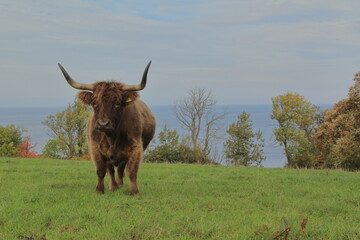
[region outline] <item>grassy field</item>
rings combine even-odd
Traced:
[[[139,175],[140,197],[129,197],[129,183],[127,178],[124,187],[115,192],[106,191],[104,196],[94,194],[96,179],[95,168],[91,162],[47,159],[18,159],[0,158],[0,239],[272,239],[277,236],[281,239],[298,239],[360,239],[360,173],[351,172],[281,169],[239,168],[220,166],[183,165],[173,164],[142,164]]]

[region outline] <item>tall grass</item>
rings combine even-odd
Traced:
[[[277,236],[281,239],[360,239],[360,174],[352,172],[280,169],[248,168],[171,164],[142,164],[139,174],[139,186],[141,194],[138,198],[129,196],[129,183],[126,178],[125,186],[115,192],[105,191],[105,195],[98,196],[94,192],[97,177],[92,162],[44,159],[18,159],[0,158],[0,239],[271,239]]]

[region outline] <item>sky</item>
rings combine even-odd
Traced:
[[[73,101],[78,90],[70,88],[56,63],[61,63],[72,77],[78,82],[87,83],[104,80],[114,80],[130,84],[139,84],[146,64],[152,60],[146,88],[141,92],[141,98],[150,105],[171,105],[184,98],[191,88],[206,88],[212,91],[214,97],[220,105],[234,105],[271,104],[271,98],[291,91],[302,95],[314,104],[333,104],[347,97],[348,89],[353,83],[353,75],[360,70],[360,0],[236,0],[187,0],[177,1],[157,0],[153,1],[127,0],[120,1],[102,0],[63,0],[59,1],[35,0],[0,0],[0,107],[42,107],[65,106]]]

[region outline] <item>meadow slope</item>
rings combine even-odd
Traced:
[[[284,239],[287,231],[290,239],[360,239],[360,173],[323,170],[272,169],[174,164],[142,164],[139,174],[140,197],[129,197],[129,182],[126,178],[124,187],[114,193],[106,190],[104,196],[94,194],[96,179],[95,168],[91,162],[81,161],[38,159],[0,158],[0,239],[271,239],[277,235]],[[305,224],[307,218],[307,224],[301,231],[301,223]],[[106,184],[110,180],[106,176]]]

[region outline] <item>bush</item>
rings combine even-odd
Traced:
[[[43,149],[43,151],[42,153],[45,157],[59,159],[63,157],[58,153],[62,152],[61,147],[59,144],[59,143],[60,142],[55,139],[49,139],[46,143]]]
[[[22,135],[26,130],[25,128],[21,127],[17,127],[13,125],[8,125],[4,127],[0,125],[0,156],[1,156],[13,157],[19,154],[19,151],[18,146],[21,144],[22,140]]]
[[[19,153],[18,156],[24,158],[36,158],[38,157],[37,152],[33,150],[36,146],[36,144],[32,144],[31,141],[30,137],[26,136],[28,137],[23,138],[22,142],[19,144],[18,149]]]
[[[207,164],[212,162],[206,154],[200,150],[195,151],[183,143],[179,143],[179,135],[176,130],[171,130],[165,125],[162,131],[159,133],[158,138],[160,144],[153,148],[147,150],[144,156],[144,162],[159,163],[190,163]]]
[[[146,152],[144,159],[145,162],[158,163],[189,163],[208,164],[212,162],[207,156],[207,155],[199,150],[197,151],[192,150],[191,148],[181,144],[177,144],[176,146],[169,147],[171,146],[161,145],[156,147]]]

